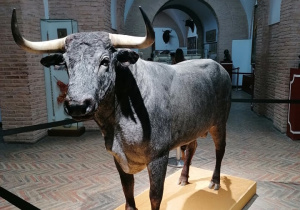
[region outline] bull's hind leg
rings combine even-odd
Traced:
[[[135,207],[134,192],[134,177],[132,174],[128,174],[124,172],[118,162],[115,159],[115,164],[120,176],[121,181],[123,189],[124,195],[125,195],[126,203],[125,209],[128,210],[137,210],[136,205]]]
[[[181,175],[179,179],[178,184],[181,184],[183,186],[187,184],[188,184],[189,172],[189,170],[192,158],[195,152],[197,145],[197,140],[193,141],[187,145],[185,150],[186,152],[184,160],[184,165],[182,170]]]
[[[214,171],[209,187],[211,189],[214,187],[215,190],[218,190],[220,187],[220,172],[222,160],[225,152],[226,142],[226,125],[222,125],[224,126],[213,126],[209,131],[213,139],[215,145],[216,157],[216,162]]]

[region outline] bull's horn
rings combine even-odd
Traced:
[[[48,41],[36,42],[32,42],[27,40],[23,38],[19,30],[17,20],[16,14],[16,10],[14,8],[13,10],[11,22],[11,28],[13,37],[16,43],[22,48],[26,51],[32,52],[34,53],[38,53],[43,54],[41,53],[46,53],[63,52],[65,49],[65,41],[66,37],[64,38],[57,39]]]
[[[144,37],[140,37],[124,35],[116,34],[109,34],[109,36],[111,40],[112,45],[117,48],[136,48],[140,49],[149,47],[150,46],[154,43],[155,39],[155,34],[150,21],[145,13],[140,6],[139,8],[141,12],[145,23],[146,29],[146,36]]]

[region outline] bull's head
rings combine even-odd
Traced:
[[[140,6],[141,12],[145,23],[147,32],[145,37],[139,37],[115,34],[103,32],[91,32],[72,34],[60,39],[40,42],[32,42],[24,39],[19,31],[17,22],[15,8],[13,11],[11,25],[13,36],[16,43],[22,48],[27,51],[35,53],[57,53],[45,57],[40,61],[44,66],[48,67],[52,65],[64,65],[68,71],[69,79],[69,86],[67,95],[64,104],[65,109],[68,114],[75,118],[89,118],[93,116],[98,107],[99,103],[104,97],[109,88],[114,84],[115,78],[115,62],[126,64],[132,64],[137,61],[138,56],[134,51],[126,50],[115,50],[115,48],[145,48],[149,46],[154,42],[155,36],[154,31],[148,18]]]
[[[167,44],[169,42],[170,38],[171,35],[170,35],[172,31],[173,30],[167,30],[163,31],[163,41]]]

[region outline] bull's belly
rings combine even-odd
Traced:
[[[207,130],[196,131],[177,131],[173,138],[174,139],[160,139],[160,141],[155,141],[155,144],[159,147],[156,147],[156,151],[144,150],[145,147],[141,147],[140,145],[132,145],[128,148],[120,147],[115,141],[112,147],[109,151],[120,165],[124,172],[130,174],[135,174],[145,169],[147,166],[153,159],[158,158],[159,155],[168,153],[170,149],[171,150],[179,146],[187,144],[193,141],[199,137],[207,136]],[[170,144],[165,144],[168,140]],[[148,145],[149,149],[151,147]]]
[[[184,133],[180,132],[180,131],[175,133],[172,138],[172,145],[171,143],[170,148],[171,150],[179,146],[185,145],[191,142],[196,140],[197,138],[202,137],[206,137],[208,133],[208,130],[203,130],[196,132],[186,132]]]
[[[187,144],[195,140],[200,137],[206,137],[209,130],[213,125],[212,120],[208,120],[206,121],[200,121],[191,123],[189,122],[183,122],[174,124],[173,123],[171,136],[172,140],[170,146],[171,150],[179,146]]]

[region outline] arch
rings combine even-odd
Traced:
[[[185,44],[184,39],[184,35],[185,35],[182,30],[178,25],[176,21],[169,13],[170,13],[173,11],[165,12],[169,9],[158,11],[154,18],[153,22],[153,26],[154,28],[159,27],[167,28],[169,27],[173,29],[176,33],[178,38],[179,44],[179,46],[184,46]],[[166,20],[164,21],[161,20]]]
[[[248,39],[248,23],[245,11],[240,1],[241,0],[229,0],[225,1],[207,0],[185,0],[184,2],[179,0],[158,0],[153,4],[149,4],[149,0],[140,0],[138,1],[133,1],[125,22],[125,33],[131,35],[144,35],[144,27],[142,19],[138,17],[138,6],[142,6],[149,18],[149,19],[153,21],[156,14],[161,10],[169,7],[178,8],[190,15],[198,24],[198,25],[202,24],[203,28],[203,34],[208,29],[204,26],[205,19],[202,15],[197,12],[201,6],[207,7],[210,14],[214,16],[216,23],[218,27],[217,36],[217,44],[218,48],[217,55],[219,61],[223,58],[223,53],[225,49],[229,49],[230,52],[232,48],[232,40],[243,39]],[[147,50],[143,50],[144,55],[145,54]],[[131,27],[133,25],[136,27]]]
[[[185,13],[190,17],[191,17],[195,24],[197,29],[197,46],[198,54],[199,52],[201,56],[202,54],[202,58],[206,58],[207,56],[207,52],[203,49],[209,45],[205,46],[204,45],[205,34],[203,26],[203,22],[195,12],[196,11],[194,11],[185,5],[179,4],[169,4],[169,2],[168,2],[160,8],[157,13],[155,17],[162,12],[169,9],[176,9],[181,11]],[[185,31],[181,33],[186,36],[187,39],[187,32]],[[215,24],[215,28],[217,31],[218,26],[217,25],[217,20]],[[185,44],[185,48],[187,45],[187,40],[188,39],[184,40]]]

